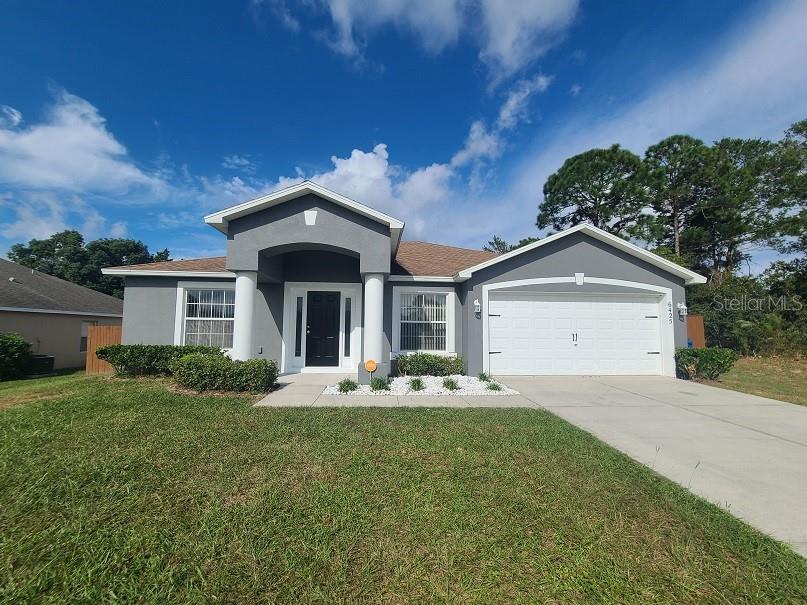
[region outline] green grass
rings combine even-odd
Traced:
[[[19,403],[51,398],[71,392],[86,383],[86,374],[82,368],[57,371],[57,376],[9,381],[0,381],[0,410],[10,408]]]
[[[289,409],[251,408],[251,398],[182,395],[168,391],[160,381],[61,377],[37,383],[3,384],[3,393],[16,393],[17,404],[0,413],[0,603],[637,603],[804,603],[807,599],[807,563],[794,553],[549,413],[533,410],[381,408]],[[42,388],[69,382],[70,391],[41,400]],[[29,388],[33,401],[18,399]]]
[[[802,405],[807,405],[807,358],[796,359],[779,357],[757,358],[749,357],[739,359],[731,370],[715,381],[705,382],[711,385]]]

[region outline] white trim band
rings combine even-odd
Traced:
[[[27,308],[5,307],[0,307],[0,311],[11,312],[39,313],[46,314],[72,315],[87,316],[106,317],[123,318],[122,314],[103,313],[88,311],[77,311],[55,310]]]

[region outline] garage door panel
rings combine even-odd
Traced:
[[[661,331],[657,299],[618,297],[556,297],[536,295],[520,295],[509,299],[504,295],[493,295],[489,302],[489,343],[491,372],[504,375],[513,374],[662,374],[661,356],[648,353],[660,351]]]

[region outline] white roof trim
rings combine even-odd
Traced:
[[[588,224],[580,224],[484,262],[459,271],[454,277],[456,281],[464,281],[470,278],[473,273],[537,248],[577,232],[582,232],[588,235],[649,263],[683,279],[686,285],[706,283],[707,279],[699,274],[678,265],[608,232]]]
[[[280,190],[224,209],[204,216],[205,222],[223,233],[227,232],[228,221],[283,203],[310,193],[314,194],[388,226],[393,233],[393,249],[397,248],[404,226],[404,222],[353,200],[310,181],[306,180],[301,183]]]
[[[236,274],[228,271],[221,272],[209,271],[182,271],[135,269],[124,269],[104,268],[101,273],[105,275],[126,276],[149,276],[172,277],[186,277],[209,278],[235,278]]]
[[[429,276],[407,275],[390,275],[387,281],[394,282],[445,282],[450,283],[456,281],[454,276]]]
[[[105,313],[89,311],[54,310],[48,309],[25,308],[9,307],[0,307],[0,311],[9,312],[39,313],[48,314],[68,315],[91,316],[104,317],[123,318],[122,314]]]

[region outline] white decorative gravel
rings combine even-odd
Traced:
[[[498,382],[502,390],[491,390],[487,388],[487,383],[475,377],[455,375],[451,376],[457,383],[459,389],[453,391],[443,387],[444,377],[435,377],[425,376],[421,377],[425,388],[420,391],[414,391],[409,388],[409,382],[413,377],[397,377],[392,379],[389,390],[372,391],[369,385],[360,385],[356,390],[346,393],[340,393],[337,385],[327,386],[322,393],[328,395],[449,395],[515,395],[519,393]]]

